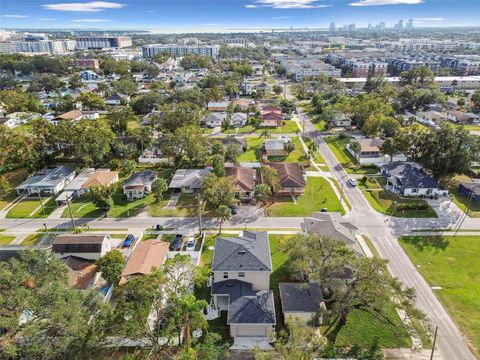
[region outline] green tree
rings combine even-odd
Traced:
[[[79,75],[77,73],[70,78],[68,85],[70,89],[77,89],[83,87],[83,84]]]
[[[187,126],[180,128],[174,133],[168,133],[165,141],[161,145],[162,152],[167,156],[171,156],[175,158],[177,162],[181,162],[185,156],[189,167],[196,165],[204,164],[206,160],[208,152],[207,138],[203,137],[201,129],[197,126]]]
[[[225,161],[230,162],[236,165],[238,164],[238,157],[240,153],[238,146],[232,143],[229,143],[226,148],[225,151]]]
[[[110,187],[92,187],[89,192],[89,197],[90,199],[96,207],[106,212],[108,212],[113,205],[113,201],[112,197],[113,189]]]
[[[184,69],[201,68],[210,68],[212,65],[212,59],[208,56],[203,56],[195,54],[188,54],[184,56],[180,62],[180,64]]]
[[[229,354],[229,346],[230,346],[227,342],[223,342],[222,338],[219,334],[215,333],[210,330],[205,336],[203,342],[199,342],[194,345],[195,355],[195,360],[213,360],[226,359]]]
[[[260,171],[262,177],[263,183],[269,186],[271,192],[272,198],[272,200],[274,200],[277,193],[281,188],[278,172],[274,168],[267,166],[261,166]]]
[[[471,97],[471,101],[473,106],[473,111],[478,112],[480,112],[480,90],[478,90],[474,92]]]
[[[108,122],[113,131],[117,134],[125,134],[128,129],[128,122],[136,120],[136,118],[131,108],[124,106],[120,107],[115,107],[109,110],[107,117]]]
[[[115,136],[110,127],[105,120],[98,119],[100,120],[85,120],[69,126],[71,126],[70,130],[73,130],[73,134],[63,134],[66,136],[61,140],[67,143],[71,143],[71,154],[74,160],[80,160],[81,165],[88,166],[98,164],[102,164],[103,162],[111,152],[111,146],[114,140]]]
[[[225,167],[224,162],[225,164],[225,159],[223,155],[217,154],[212,156],[211,161],[213,170],[211,171],[218,177],[224,177],[226,173],[225,172]]]
[[[257,184],[255,188],[255,199],[259,202],[261,202],[265,205],[272,195],[270,187],[266,184]]]
[[[44,113],[45,109],[36,95],[23,92],[22,90],[4,90],[0,92],[0,103],[2,103],[4,108],[7,113],[16,112],[33,112]]]
[[[272,88],[273,92],[277,95],[280,95],[283,91],[283,90],[282,86],[278,85],[274,85]]]
[[[131,107],[136,114],[142,114],[144,115],[149,113],[156,109],[159,109],[163,101],[162,97],[158,92],[151,91],[151,92],[137,96],[129,103]]]
[[[33,92],[40,91],[50,92],[59,90],[64,84],[57,76],[50,74],[40,74],[35,77],[32,81],[28,90]]]
[[[381,152],[386,155],[390,156],[390,161],[394,160],[393,159],[393,157],[398,151],[397,146],[395,141],[394,138],[387,138],[383,143],[380,148]]]
[[[201,111],[196,105],[186,102],[182,102],[180,103],[175,103],[165,104],[161,109],[162,114],[160,119],[159,126],[163,131],[172,132],[172,133],[176,131],[180,128],[188,126],[200,126]]]
[[[112,86],[115,92],[122,93],[120,94],[130,95],[128,96],[135,94],[138,90],[138,85],[133,81],[126,79],[120,79],[120,80],[112,82]]]
[[[361,150],[361,145],[359,141],[355,140],[353,140],[350,144],[349,146],[351,150],[355,153],[359,153]]]
[[[288,152],[289,153],[290,153],[295,150],[295,144],[294,142],[290,140],[290,141],[285,142],[284,145],[284,150]]]
[[[194,295],[185,295],[182,297],[173,300],[176,306],[176,317],[179,319],[181,326],[179,330],[182,331],[185,339],[187,348],[191,348],[192,344],[192,330],[203,329],[208,328],[208,323],[203,313],[204,309],[209,305],[205,300],[197,300]]]
[[[120,251],[116,249],[110,251],[100,258],[96,260],[97,271],[101,272],[103,278],[110,284],[118,284],[121,277],[122,272],[125,265],[125,259]]]
[[[318,150],[317,144],[315,140],[314,142],[312,139],[308,145],[308,149],[310,157],[311,157],[313,160],[314,156]]]
[[[0,176],[0,200],[6,197],[9,192],[10,192],[12,188],[9,182],[5,176],[1,175]]]
[[[103,99],[100,95],[90,92],[85,92],[78,96],[77,101],[81,103],[85,108],[92,110],[100,110],[104,108],[105,107],[105,103]]]
[[[379,96],[375,94],[361,94],[356,96],[351,103],[351,110],[353,119],[356,121],[359,127],[363,127],[364,123],[371,117],[373,116],[373,118],[383,116],[394,116],[394,111],[392,106]]]
[[[264,129],[262,129],[262,131],[259,136],[260,138],[262,137],[266,138],[270,138],[271,136],[271,135],[268,129],[266,128]]]
[[[157,178],[154,182],[152,186],[152,193],[154,194],[156,203],[159,204],[163,199],[163,195],[168,189],[168,185],[165,179],[163,178]]]
[[[219,233],[221,233],[222,226],[224,222],[231,219],[232,215],[231,210],[228,206],[222,205],[221,205],[215,210],[215,214],[217,218],[219,221]]]
[[[214,209],[216,209],[222,205],[229,207],[235,204],[235,191],[236,187],[233,181],[230,177],[217,177],[215,174],[211,173],[205,176],[202,183],[203,187],[205,201]]]

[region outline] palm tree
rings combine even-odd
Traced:
[[[288,152],[289,153],[290,153],[295,150],[295,146],[294,142],[290,140],[290,141],[285,142],[284,146],[284,150]]]
[[[219,233],[221,233],[222,226],[225,221],[230,219],[232,215],[231,210],[230,208],[225,205],[221,205],[216,209],[215,214],[216,212],[216,217],[219,219],[220,223],[219,229]]]
[[[315,154],[316,153],[318,149],[317,144],[315,141],[311,141],[308,146],[309,153],[311,158],[313,159],[313,154]]]
[[[177,308],[177,314],[181,320],[184,337],[186,339],[187,347],[191,349],[191,337],[192,329],[205,328],[209,325],[208,324],[203,314],[203,310],[208,306],[207,302],[203,300],[199,300],[193,295],[186,295],[178,299]]]
[[[266,129],[263,129],[259,137],[270,138],[271,136],[271,135],[268,129],[264,128]]]

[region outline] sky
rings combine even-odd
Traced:
[[[70,0],[0,0],[0,28],[69,29],[104,29],[147,30],[161,32],[186,32],[245,31],[293,28],[326,28],[332,21],[338,26],[355,22],[359,28],[371,23],[386,22],[387,26],[391,26],[400,19],[413,19],[416,27],[480,26],[480,0],[117,0],[94,1]]]

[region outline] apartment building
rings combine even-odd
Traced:
[[[88,68],[98,70],[99,68],[99,63],[98,59],[75,59],[74,63],[75,67],[83,69]]]
[[[127,36],[114,36],[116,37],[108,36],[86,36],[82,37],[77,37],[76,42],[76,46],[78,50],[87,49],[92,49],[115,48],[123,48],[132,46],[132,42],[131,37]]]
[[[288,75],[293,75],[294,81],[300,81],[305,78],[311,77],[315,77],[324,74],[331,77],[341,77],[341,70],[337,69],[333,66],[315,58],[286,58],[280,60],[280,64],[285,70]]]
[[[195,54],[205,56],[209,56],[213,58],[217,58],[219,53],[220,47],[219,45],[195,45],[159,44],[150,44],[142,47],[143,58],[150,58],[158,54],[167,53],[173,56],[184,56],[188,54]]]

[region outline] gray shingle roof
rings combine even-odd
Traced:
[[[440,186],[434,178],[425,174],[421,168],[416,163],[402,162],[394,162],[383,165],[383,168],[387,175],[388,180],[394,184],[401,186],[404,188],[415,188],[436,189]]]
[[[18,186],[15,189],[40,188],[47,188],[56,187],[60,183],[73,174],[74,174],[74,170],[65,166],[61,166],[56,168],[47,170],[46,174],[35,175],[27,179]]]
[[[282,312],[310,312],[314,313],[318,311],[320,307],[320,303],[323,301],[323,297],[320,284],[316,283],[279,283],[279,289],[282,308]]]
[[[267,232],[256,232],[244,231],[242,236],[225,238],[226,237],[218,237],[216,241],[212,267],[212,271],[272,271],[272,265],[269,242]]]
[[[229,301],[227,323],[230,324],[275,324],[275,309],[274,305],[273,292],[264,290],[256,292],[252,290],[252,284],[238,280],[230,280],[232,279],[212,284],[212,294],[225,295],[229,295]]]
[[[139,185],[143,186],[152,184],[155,181],[156,177],[157,177],[155,171],[144,170],[133,174],[124,182],[123,186],[139,186]]]

